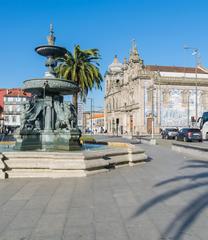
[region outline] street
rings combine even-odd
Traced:
[[[164,146],[171,147],[172,143],[179,143],[179,144],[181,143],[189,145],[197,146],[201,146],[206,147],[208,148],[208,143],[207,141],[199,142],[198,141],[192,142],[188,142],[178,141],[171,139],[167,139],[157,138],[157,144],[158,144],[162,146]]]
[[[158,145],[166,147],[171,148],[172,143],[181,143],[189,145],[197,146],[201,146],[206,147],[208,148],[208,141],[198,142],[197,141],[193,142],[189,142],[177,141],[173,139],[162,139],[161,136],[157,136],[159,135],[155,136],[156,141]],[[97,141],[102,141],[111,142],[118,141],[122,142],[131,143],[131,142],[135,143],[137,142],[135,137],[133,140],[132,140],[124,138],[120,136],[104,135],[92,135],[96,140]],[[152,137],[150,136],[146,137],[149,139]],[[139,140],[139,137],[136,139]]]

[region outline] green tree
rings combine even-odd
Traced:
[[[93,88],[102,89],[101,84],[103,80],[102,76],[98,67],[99,65],[98,60],[99,62],[100,57],[99,50],[97,49],[92,49],[82,50],[79,45],[75,45],[73,53],[69,52],[62,58],[57,60],[61,61],[60,62],[56,68],[56,72],[59,78],[62,78],[67,80],[71,80],[75,82],[76,82],[80,89],[80,91],[79,92],[74,94],[73,97],[73,103],[77,111],[78,105],[78,95],[79,93],[81,97],[84,101],[85,100],[88,93]]]

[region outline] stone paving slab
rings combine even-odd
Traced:
[[[169,240],[207,240],[208,230],[208,161],[195,157],[173,152],[167,147],[159,146],[141,145],[152,159],[150,162],[133,167],[120,168],[106,173],[99,174],[82,179],[73,178],[69,179],[14,179],[0,180],[0,240],[97,240]]]

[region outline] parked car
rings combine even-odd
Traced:
[[[181,128],[176,137],[176,140],[181,140],[185,142],[192,141],[197,141],[202,142],[202,134],[200,130],[201,129],[195,128]]]
[[[176,136],[178,132],[178,129],[176,128],[165,128],[161,133],[162,138],[165,139],[175,139]]]

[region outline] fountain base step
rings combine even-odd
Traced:
[[[0,161],[0,178],[39,178],[43,177],[54,178],[77,177],[82,177],[97,173],[110,171],[111,169],[127,165],[132,166],[140,162],[144,162],[147,160],[147,156],[143,150],[137,147],[131,147],[133,146],[125,148],[111,148],[103,150],[90,151],[68,152],[37,152],[33,151],[11,152],[5,152],[1,154]]]

